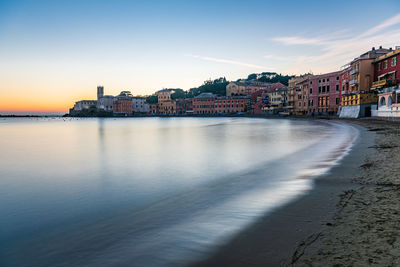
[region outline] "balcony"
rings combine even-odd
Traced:
[[[351,70],[349,74],[352,75],[359,73],[359,70],[358,69],[354,69],[352,70]]]
[[[384,89],[379,90],[379,93],[389,93],[397,91],[399,89],[399,85],[395,85],[395,86],[383,88]]]
[[[352,86],[356,84],[358,84],[358,80],[350,80],[349,83],[350,86]]]
[[[347,91],[343,90],[341,92],[342,95],[347,95],[349,93]]]
[[[378,80],[380,81],[376,81],[372,83],[371,89],[375,89],[376,88],[385,86],[387,83],[387,81],[385,80]]]

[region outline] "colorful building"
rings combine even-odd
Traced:
[[[177,99],[176,102],[176,114],[183,115],[188,114],[192,114],[193,112],[193,100],[192,98],[189,98],[185,99]]]
[[[267,90],[260,90],[250,95],[250,105],[248,109],[249,113],[254,114],[259,114],[263,113],[263,109],[267,106],[269,105],[269,94]]]
[[[377,58],[374,62],[375,74],[375,80],[373,84],[371,90],[378,92],[378,109],[374,115],[381,117],[400,117],[400,90],[399,86],[400,78],[400,47],[396,47],[395,50]]]
[[[215,99],[214,106],[214,112],[217,113],[233,113],[246,112],[247,110],[247,106],[248,98],[244,96],[238,96],[234,97],[218,97]]]
[[[215,95],[211,93],[201,93],[201,94],[193,98],[193,113],[196,114],[214,114],[215,112],[214,107],[215,103],[216,95]]]
[[[294,99],[294,114],[299,115],[304,115],[308,113],[308,100],[310,81],[310,77],[313,76],[309,74],[300,77],[295,81],[294,86],[294,90],[295,94]]]
[[[342,99],[342,103],[339,117],[344,118],[355,118],[367,116],[371,116],[373,109],[376,109],[377,97],[376,92],[370,92],[375,75],[374,64],[375,59],[388,53],[392,50],[380,47],[376,50],[373,46],[371,50],[354,59],[349,65],[350,66],[349,75],[348,90],[344,92]],[[352,106],[351,103],[355,103]]]
[[[288,87],[283,87],[281,88],[276,88],[273,90],[268,92],[268,98],[269,100],[267,105],[266,105],[262,108],[263,112],[273,114],[277,114],[281,112],[288,112],[287,105],[288,107]]]
[[[119,115],[130,115],[133,113],[132,100],[133,97],[130,91],[122,91],[119,95],[114,98],[113,107],[113,113]]]
[[[176,101],[172,100],[171,94],[175,92],[171,90],[160,90],[158,93],[158,113],[166,115],[167,114],[176,114]]]
[[[308,113],[314,114],[316,113],[335,114],[338,112],[340,103],[340,77],[341,71],[336,71],[338,72],[334,72],[318,75],[310,76],[308,85]]]
[[[247,84],[243,82],[230,82],[226,87],[226,96],[232,96],[245,95],[247,94],[246,90]]]
[[[149,111],[151,115],[155,115],[159,113],[158,110],[158,104],[149,104]]]

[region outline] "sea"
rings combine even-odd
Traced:
[[[0,118],[0,266],[183,266],[205,258],[226,242],[261,218],[312,190],[315,178],[327,172],[347,155],[358,136],[358,130],[350,125],[330,121],[252,118],[191,118],[179,117],[117,118]]]

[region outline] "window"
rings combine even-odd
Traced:
[[[384,62],[384,69],[387,69],[388,67],[388,62],[386,59]]]
[[[336,91],[339,91],[339,84],[336,84]]]
[[[327,85],[326,87],[326,91],[329,92],[330,90],[330,85]]]
[[[327,78],[327,82],[329,82],[329,78]]]
[[[323,82],[325,82],[325,79],[323,79]]]
[[[337,75],[336,80],[339,80],[339,76],[338,77]]]
[[[319,83],[321,83],[321,80],[319,80]]]
[[[321,93],[321,86],[318,87],[319,93]]]
[[[336,98],[336,105],[339,105],[339,98]]]
[[[312,88],[310,88],[309,91],[310,94],[312,94]]]
[[[382,70],[381,69],[381,63],[378,63],[378,71]]]
[[[396,62],[397,64],[396,60],[397,61],[396,58],[397,57],[393,57],[391,62],[391,66],[396,66]]]
[[[312,84],[312,81],[310,81],[310,84]]]
[[[325,86],[322,86],[322,92],[324,93],[326,89]]]

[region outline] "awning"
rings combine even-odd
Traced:
[[[383,77],[387,75],[389,75],[396,72],[396,70],[394,71],[388,72],[378,76],[378,79]]]

